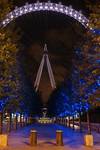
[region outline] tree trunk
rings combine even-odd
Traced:
[[[9,113],[8,116],[7,128],[7,132],[10,132],[11,131],[11,127],[12,121],[11,113]]]
[[[68,127],[70,127],[70,116],[68,116]]]
[[[22,114],[20,114],[20,122],[19,123],[21,128],[22,126]]]
[[[80,132],[82,132],[82,127],[81,116],[81,112],[79,112],[79,122]]]
[[[14,118],[14,130],[17,130],[17,120],[18,122],[17,114]]]
[[[73,127],[73,131],[74,129],[74,117],[73,115],[72,121]]]
[[[0,134],[2,134],[3,126],[3,115],[1,111],[0,113]]]
[[[87,111],[87,124],[88,134],[91,134],[91,129],[90,122],[89,111]]]

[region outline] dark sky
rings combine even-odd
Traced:
[[[39,65],[42,58],[44,44],[47,43],[51,65],[54,73],[54,75],[57,85],[60,85],[64,80],[70,78],[71,74],[72,64],[72,60],[74,57],[75,51],[74,53],[74,48],[77,42],[82,40],[83,33],[84,31],[84,27],[79,23],[73,19],[67,16],[58,13],[52,12],[35,12],[23,16],[16,19],[16,28],[19,27],[22,33],[22,37],[21,42],[22,43],[24,48],[20,51],[20,60],[23,69],[30,82],[34,85],[34,80],[35,80]],[[39,89],[41,92],[46,102],[48,98],[48,96],[51,92],[51,89],[47,71],[45,68],[43,74],[41,81],[40,87]],[[87,14],[86,7],[84,1],[85,0],[64,0],[62,4],[71,5],[77,10],[81,10],[86,14]],[[22,0],[18,1],[19,0],[14,0],[14,4],[18,6],[21,6],[25,4],[26,0]],[[35,1],[31,0],[27,1],[30,3]]]

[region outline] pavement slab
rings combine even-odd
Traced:
[[[55,124],[41,125],[43,124],[33,124],[33,125],[19,129],[16,131],[12,131],[8,136],[8,146],[5,148],[0,148],[0,150],[100,150],[100,134],[93,132],[94,140],[94,146],[92,147],[86,147],[84,144],[84,136],[86,133],[85,131],[81,133],[80,134],[79,130],[74,130],[73,132],[73,129],[63,126]],[[29,143],[29,140],[30,130],[33,130],[31,129],[37,130],[38,134],[38,142],[37,146],[31,147]],[[63,132],[64,146],[56,146],[56,130],[62,130]]]

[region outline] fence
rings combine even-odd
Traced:
[[[19,128],[24,127],[32,123],[32,118],[27,116],[23,114],[16,114],[4,113],[0,112],[0,134],[5,133],[7,133],[13,130],[17,130]]]
[[[80,122],[79,121],[75,121],[74,118],[70,120],[70,118],[66,119],[67,118],[56,118],[56,123],[69,127],[73,128],[74,129],[80,129]],[[91,131],[95,131],[99,133],[100,133],[100,123],[90,123]],[[82,130],[87,129],[87,123],[85,122],[81,122],[81,128],[84,129]]]

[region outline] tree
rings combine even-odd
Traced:
[[[90,22],[89,23],[89,27],[91,28],[91,32],[90,30],[87,30],[84,36],[84,42],[81,43],[81,47],[79,43],[79,46],[80,48],[77,49],[76,53],[76,58],[74,61],[75,70],[77,73],[79,77],[79,78],[77,81],[78,85],[79,99],[83,102],[85,103],[86,102],[92,106],[93,107],[100,106],[100,99],[99,95],[100,95],[99,91],[100,83],[100,75],[99,64],[100,62],[98,53],[99,55],[100,51],[100,14],[100,2],[99,2],[94,5],[91,4],[91,2],[88,2],[88,5],[87,5],[90,11],[90,15],[89,18]],[[89,114],[87,110],[88,133],[91,133],[90,129],[89,120]],[[74,95],[75,97],[75,94]]]
[[[1,109],[3,109],[5,105],[6,110],[7,109],[14,109],[13,110],[19,105],[18,103],[18,99],[19,95],[18,95],[20,88],[20,77],[18,71],[17,53],[18,51],[18,38],[19,40],[18,32],[13,32],[14,30],[14,26],[12,25],[13,26],[4,27],[6,28],[0,27],[0,97]],[[12,6],[11,2],[10,4],[7,0],[1,0],[0,3],[0,20],[2,21],[5,16],[10,12]],[[10,108],[10,107],[8,108],[8,106],[13,106]],[[12,105],[9,105],[10,104]]]
[[[99,105],[100,106],[99,94],[100,80],[99,60],[100,46],[100,29],[99,31],[100,25],[100,2],[99,2],[94,5],[91,5],[91,3],[88,3],[88,6],[90,10],[90,15],[89,20],[90,18],[90,23],[89,25],[92,29],[92,31],[87,31],[85,42],[82,48],[83,62],[85,62],[81,65],[80,66],[81,73],[81,77],[84,81],[87,84],[81,86],[81,95],[86,95],[88,99],[89,102],[94,106],[94,105],[97,106]]]
[[[50,116],[57,116],[62,117],[72,115],[73,111],[72,113],[72,107],[71,109],[72,105],[72,102],[70,96],[71,98],[71,85],[70,81],[66,81],[66,84],[65,82],[63,83],[62,84],[62,85],[55,90],[54,90],[49,99],[48,104],[48,114],[50,114]]]

